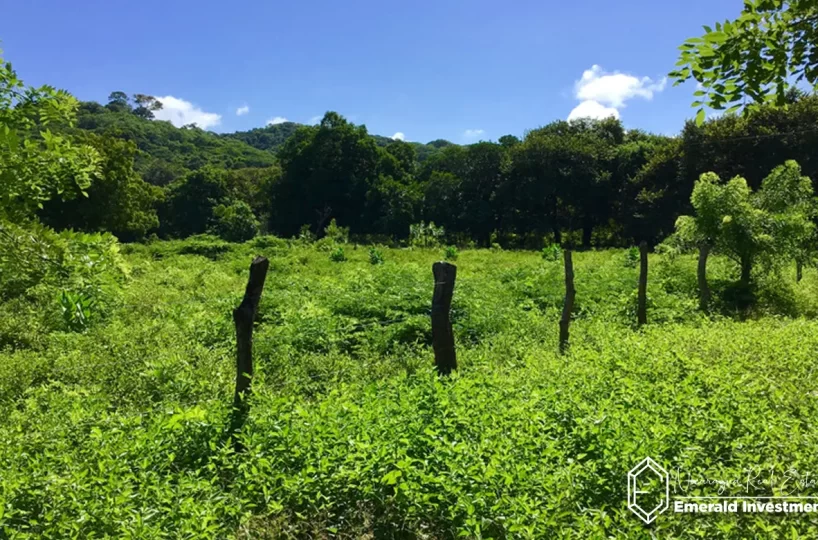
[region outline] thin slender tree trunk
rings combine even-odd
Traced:
[[[558,225],[553,226],[554,241],[556,244],[560,245],[562,244],[562,240],[561,231]]]
[[[743,257],[740,262],[741,270],[741,284],[745,287],[749,287],[751,278],[752,263],[751,259],[747,257]]]
[[[589,224],[583,225],[583,236],[582,240],[583,244],[583,247],[587,249],[591,247],[593,227]]]
[[[572,254],[570,248],[563,251],[564,258],[565,280],[565,287],[566,291],[564,301],[562,315],[559,324],[559,348],[560,354],[565,354],[569,346],[569,327],[575,299],[574,274],[573,269]]]
[[[801,282],[803,275],[803,262],[800,260],[796,260],[796,278],[797,282]]]
[[[699,306],[701,310],[708,311],[708,307],[710,302],[710,290],[707,282],[706,271],[707,260],[710,250],[710,246],[706,244],[702,244],[699,248],[698,268],[697,272],[699,291]]]
[[[647,242],[641,242],[639,247],[640,251],[640,271],[638,285],[637,325],[640,327],[647,323],[646,310],[646,295],[648,271],[648,251]]]

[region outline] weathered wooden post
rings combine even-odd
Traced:
[[[638,293],[637,320],[638,328],[647,323],[646,310],[646,294],[648,271],[648,248],[647,243],[644,241],[639,244],[640,256],[640,270],[638,286]]]
[[[450,317],[450,310],[456,276],[456,266],[446,262],[437,262],[433,264],[434,287],[431,316],[433,346],[435,357],[435,364],[440,375],[447,375],[457,367],[454,339]]]
[[[264,285],[269,265],[268,259],[261,257],[255,257],[250,266],[250,274],[243,299],[238,307],[233,310],[233,317],[235,325],[237,342],[236,370],[236,381],[234,397],[234,407],[238,413],[235,418],[233,426],[235,430],[240,427],[248,410],[247,399],[251,390],[251,382],[253,374],[252,343],[253,326]]]
[[[566,291],[561,319],[559,323],[559,348],[560,354],[566,354],[569,344],[569,326],[575,298],[574,277],[572,258],[572,254],[570,249],[565,249],[563,253],[564,257],[565,279],[565,287]]]

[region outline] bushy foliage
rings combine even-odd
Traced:
[[[383,264],[385,261],[382,251],[372,246],[369,250],[369,258],[370,264],[374,265]]]
[[[256,236],[259,230],[259,223],[249,205],[242,201],[233,201],[228,204],[221,203],[213,208],[213,216],[211,228],[212,233],[228,241],[235,242],[241,242],[249,240]]]
[[[349,228],[339,226],[334,218],[333,218],[324,230],[325,238],[326,238],[335,243],[341,244],[345,244],[349,242]]]
[[[542,248],[541,255],[544,260],[550,261],[554,261],[561,260],[562,256],[562,250],[559,244],[552,243]]]
[[[458,250],[456,246],[447,246],[444,250],[444,259],[453,261],[457,260],[459,254]]]
[[[818,334],[815,321],[787,318],[774,303],[792,297],[795,317],[815,312],[818,273],[811,267],[797,286],[792,272],[758,286],[765,291],[756,320],[706,319],[696,310],[696,259],[683,253],[671,259],[651,254],[648,323],[639,333],[631,330],[637,270],[622,266],[622,250],[577,252],[574,256],[578,304],[569,355],[557,355],[557,325],[564,292],[560,264],[542,264],[538,253],[466,249],[460,255],[452,316],[460,370],[446,381],[433,373],[429,315],[434,251],[381,248],[390,263],[370,266],[367,250],[350,250],[348,263],[334,264],[314,247],[258,238],[244,245],[207,239],[226,246],[215,261],[204,258],[190,245],[206,245],[205,238],[128,245],[124,258],[130,270],[106,316],[75,333],[61,326],[44,330],[36,347],[0,346],[0,488],[5,495],[0,527],[10,537],[242,538],[352,536],[393,537],[398,528],[411,536],[513,537],[539,534],[584,537],[643,537],[646,526],[627,509],[626,473],[647,454],[685,478],[737,478],[743,483],[749,471],[814,471],[816,434],[809,421],[818,413],[810,376]],[[246,450],[238,455],[226,435],[235,376],[235,338],[231,312],[243,295],[249,261],[260,252],[271,259],[254,335],[256,370],[250,416],[239,436]],[[704,519],[666,512],[652,526],[656,536],[719,538],[815,536],[815,524],[806,519],[713,514]],[[23,304],[1,305],[0,329],[19,341],[27,336]],[[735,266],[717,255],[710,266],[716,297],[735,276]],[[48,295],[28,299],[58,306],[51,288]],[[799,495],[816,495],[808,486]]]
[[[411,246],[431,248],[439,246],[445,234],[443,227],[436,227],[434,222],[425,223],[421,222],[410,225],[409,236],[409,242]]]
[[[330,260],[334,262],[342,262],[347,260],[344,251],[343,247],[337,246],[330,254]]]

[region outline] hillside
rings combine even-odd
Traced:
[[[151,183],[162,185],[190,170],[195,170],[207,165],[228,169],[251,167],[266,167],[277,163],[272,151],[260,150],[238,139],[226,137],[194,127],[177,128],[169,122],[148,120],[126,111],[113,111],[95,102],[83,102],[79,110],[77,127],[92,132],[134,141],[140,151],[135,160],[135,168]]]
[[[297,129],[304,125],[293,122],[285,122],[279,124],[271,125],[261,128],[257,128],[247,131],[240,131],[232,133],[221,134],[221,138],[239,140],[259,150],[276,151]],[[408,142],[416,151],[418,163],[422,163],[435,153],[441,148],[455,144],[448,141],[439,139],[426,144],[417,142]],[[394,139],[380,135],[372,135],[378,146],[387,146]]]

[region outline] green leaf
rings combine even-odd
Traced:
[[[705,112],[703,108],[700,108],[697,113],[695,118],[695,122],[697,126],[701,126],[704,122],[705,118]]]

